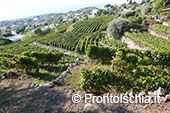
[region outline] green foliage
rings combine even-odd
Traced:
[[[112,68],[112,72],[108,70],[95,69],[89,70],[83,68],[81,71],[82,75],[81,88],[86,91],[88,92],[92,92],[99,93],[99,94],[108,92],[112,89],[116,90],[117,92],[124,93],[129,91],[133,91],[134,93],[138,93],[144,90],[147,91],[154,91],[161,87],[167,90],[168,91],[170,91],[170,86],[169,88],[170,82],[170,71],[167,70],[169,70],[170,62],[169,57],[170,59],[170,52],[160,52],[156,51],[152,52],[147,50],[147,51],[134,50],[128,49],[120,49],[115,52],[115,54],[116,54],[112,61],[113,65]]]
[[[56,28],[59,33],[64,33],[71,24],[63,24],[56,27]]]
[[[73,18],[70,22],[70,23],[74,23],[79,20],[77,18]]]
[[[153,11],[155,14],[159,14],[161,10],[165,8],[169,5],[170,5],[170,1],[168,0],[156,0],[156,3],[153,9]]]
[[[170,27],[158,24],[159,25],[154,25],[153,30],[157,31],[158,32],[164,33],[170,35]]]
[[[21,26],[16,28],[16,32],[17,34],[24,33],[24,32],[26,28],[26,26]]]
[[[123,32],[130,30],[130,22],[123,18],[118,18],[114,20],[114,21],[109,23],[108,26],[110,36],[114,36],[115,38],[119,37],[125,33]]]
[[[108,8],[112,6],[109,4],[107,4],[103,7]]]
[[[33,57],[37,58],[38,62],[42,64],[58,64],[58,63],[61,59],[63,57],[64,53],[58,52],[25,52],[21,54],[25,55],[23,56]]]
[[[0,57],[0,64],[4,66],[4,67],[8,69],[16,67],[15,66],[13,60],[12,62],[12,57],[11,59],[6,57]]]
[[[94,60],[98,60],[100,62],[110,62],[112,58],[112,56],[115,56],[115,52],[116,50],[115,49],[111,49],[106,47],[101,46],[101,47],[96,46],[92,45],[89,45],[86,51],[86,54],[89,59]]]
[[[46,28],[42,30],[42,35],[44,35],[48,34],[52,32],[50,28]]]
[[[117,49],[126,47],[125,46],[125,44],[119,40],[118,40],[114,38],[109,38],[111,39],[102,39],[101,41],[111,47]]]
[[[131,16],[134,16],[136,12],[134,11],[128,11],[126,12],[121,12],[119,15],[123,18],[127,18]]]
[[[135,32],[129,33],[131,32],[127,32],[126,31],[125,36],[127,36],[131,38],[135,41],[143,45],[144,46],[149,47],[156,50],[157,49],[164,51],[169,51],[170,49],[170,45],[169,47],[170,41],[170,39],[166,40],[160,37],[157,37],[147,33],[148,32]]]
[[[5,37],[13,36],[11,32],[11,31],[7,32],[5,32],[1,35]]]
[[[38,60],[37,59],[33,57],[23,56],[18,56],[20,57],[13,58],[13,62],[14,61],[16,62],[14,63],[16,68],[17,68],[17,70],[21,69],[21,70],[26,72],[27,73],[33,70],[36,70],[34,71],[39,72]]]
[[[107,70],[103,71],[100,69],[95,69],[92,71],[93,70],[88,70],[84,68],[81,69],[82,78],[81,85],[80,87],[84,90],[88,92],[102,93],[107,92],[111,89],[110,85],[112,85],[112,80],[114,79],[114,75],[112,74],[108,71]]]
[[[41,28],[38,28],[34,30],[34,33],[39,36],[42,36],[43,34]]]
[[[8,39],[2,38],[0,38],[0,46],[5,45],[12,43],[12,41]]]
[[[74,32],[78,33],[77,32],[81,33],[81,32],[85,33],[89,33],[97,31],[106,30],[107,28],[107,24],[115,18],[114,16],[100,16],[102,17],[97,17],[82,21],[79,21],[75,23],[77,24],[73,25],[74,30],[73,28],[73,32]]]

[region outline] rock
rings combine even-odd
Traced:
[[[51,84],[45,84],[41,85],[34,90],[38,91],[45,91],[49,89],[50,85]]]
[[[168,98],[167,99],[167,101],[170,101],[170,93],[164,97]]]
[[[30,88],[34,88],[35,86],[35,84],[33,82],[30,86]]]
[[[74,64],[70,63],[69,66],[71,68],[75,67],[74,66]]]
[[[70,72],[70,67],[68,67],[66,71]]]
[[[149,91],[148,94],[149,96],[154,97],[155,96],[155,92],[153,92]]]
[[[80,58],[76,58],[76,62],[77,60],[78,62],[82,60]]]
[[[55,80],[54,79],[53,84],[58,85],[62,85],[61,79],[60,81],[57,77],[57,80]]]
[[[54,84],[50,84],[49,88],[53,88],[55,85]]]
[[[87,59],[83,61],[87,62],[90,60]]]
[[[126,92],[128,93],[124,93],[126,94],[124,95],[129,97],[129,92]]]
[[[1,78],[2,80],[6,78],[7,77],[3,76]]]
[[[159,97],[159,102],[162,103],[166,102],[167,101],[167,97]]]
[[[75,61],[75,65],[78,65],[78,61]]]
[[[11,71],[9,71],[5,74],[7,74],[7,78],[14,78],[17,74]]]
[[[98,109],[97,106],[94,105],[95,104],[88,103],[84,105],[84,108],[83,111],[85,111],[85,112],[92,112],[95,113],[95,111],[97,111]],[[98,113],[96,112],[96,113]]]
[[[129,94],[129,96],[135,96],[135,94],[131,91]]]
[[[72,95],[74,92],[74,90],[72,89],[68,91],[67,95],[68,97],[72,96]]]
[[[146,95],[146,93],[144,92],[142,92],[137,95],[141,97]]]
[[[7,75],[7,73],[3,73],[2,76],[2,77],[5,76],[3,77],[8,78]]]
[[[71,72],[69,71],[67,71],[67,70],[63,72],[63,75],[67,75]]]
[[[165,89],[164,89],[160,87],[156,92],[156,95],[163,96],[167,93],[166,92]]]
[[[165,96],[167,92],[165,91],[166,90],[160,87],[159,89],[153,92],[148,92],[148,95],[152,97],[157,96]]]

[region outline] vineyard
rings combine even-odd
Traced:
[[[170,52],[153,51],[153,52],[146,50],[147,51],[142,51],[135,49],[136,50],[130,49],[112,49],[94,46],[90,46],[88,49],[87,54],[88,58],[94,60],[106,61],[112,59],[112,71],[110,70],[101,70],[100,68],[96,68],[92,70],[89,70],[85,68],[82,69],[82,77],[83,79],[81,84],[81,88],[86,91],[89,92],[104,93],[108,92],[112,89],[114,89],[118,92],[125,93],[131,90],[136,93],[138,93],[142,91],[143,90],[149,91],[153,91],[161,87],[167,90],[168,91],[170,91],[170,68],[169,70],[170,64]]]
[[[170,50],[170,45],[169,47],[170,43],[170,39],[168,40],[162,39],[164,38],[154,36],[145,32],[126,32],[125,35],[126,36],[131,38],[135,41],[143,45],[144,46],[146,46],[156,50],[159,49],[157,50],[165,51]]]
[[[93,33],[91,32],[106,30],[107,26],[106,25],[116,17],[112,16],[107,16],[109,17],[103,16],[105,17],[98,17],[83,21],[79,21],[74,25],[73,26],[74,29],[71,31],[78,33],[78,32],[81,33]]]
[[[88,20],[75,22],[77,23],[73,25],[73,29],[74,28],[71,32],[64,33],[60,31],[65,31],[68,26],[68,25],[61,26],[57,27],[58,31],[54,33],[51,33],[41,37],[39,37],[35,40],[38,42],[46,45],[50,45],[56,47],[62,48],[68,50],[80,52],[85,52],[85,48],[87,48],[87,45],[90,44],[99,45],[98,42],[99,42],[100,32],[102,30],[106,30],[108,22],[109,22],[115,18],[114,16],[105,16],[103,17],[99,17],[90,19]]]
[[[12,43],[12,41],[8,39],[0,38],[0,46],[6,45]]]
[[[114,38],[110,39],[102,39],[101,41],[105,44],[106,44],[111,47],[114,48],[119,49],[120,48],[124,48],[125,46],[125,44],[119,40],[118,40]]]
[[[154,27],[152,29],[158,32],[164,33],[170,35],[170,27],[162,25],[154,25]]]
[[[16,54],[20,54],[25,51],[49,51],[42,48],[40,48],[36,46],[29,46],[30,43],[34,42],[36,37],[32,39],[29,39],[22,41],[12,43],[4,46],[0,46],[0,53]]]

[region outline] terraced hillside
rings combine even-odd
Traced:
[[[143,45],[144,46],[149,47],[156,50],[156,49],[164,51],[170,50],[170,39],[167,40],[160,37],[157,37],[152,35],[145,32],[126,32],[125,34],[126,36],[131,38],[135,41]]]

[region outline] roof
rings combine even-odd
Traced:
[[[166,8],[168,9],[162,9],[161,12],[170,11],[170,8]]]

